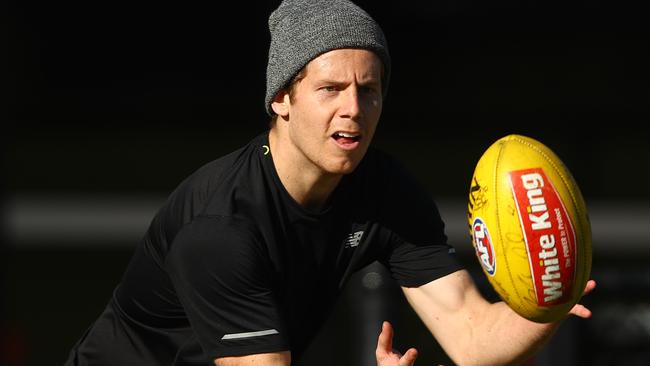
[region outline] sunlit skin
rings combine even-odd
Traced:
[[[382,110],[381,61],[373,52],[361,49],[338,49],[327,52],[312,60],[306,67],[305,76],[295,86],[291,98],[286,90],[277,94],[271,106],[278,118],[269,135],[271,151],[278,174],[287,190],[296,201],[306,207],[317,208],[322,205],[344,175],[352,172],[363,158],[373,138]]]
[[[445,348],[452,356],[454,351],[467,354],[466,349],[481,343],[481,335],[490,334],[488,342],[495,339],[496,343],[484,349],[479,355],[477,362],[463,361],[458,364],[518,364],[532,357],[534,353],[544,345],[560,325],[563,319],[552,323],[534,323],[519,316],[503,302],[490,304],[482,297],[472,283],[469,274],[465,271],[460,271],[454,274],[448,275],[418,288],[403,288],[408,300],[412,302],[417,310],[428,313],[420,318],[433,330],[438,327],[432,324],[448,317],[453,318],[452,322],[442,326],[437,338],[439,342],[455,344],[467,338],[472,332],[462,328],[463,319],[473,318],[466,314],[488,314],[487,331],[484,324],[476,323],[472,327],[479,336],[469,341],[470,346],[450,347]],[[414,366],[419,351],[411,347],[403,354],[393,348],[393,341],[394,332],[390,323],[384,321],[377,343],[376,354],[377,366]],[[444,315],[437,312],[432,304],[427,304],[422,308],[414,302],[419,301],[408,292],[422,292],[421,289],[428,293],[430,300],[442,291],[453,293],[452,298],[457,297],[461,291],[460,299],[465,305],[460,306],[460,318],[456,316],[456,310]],[[576,304],[567,315],[572,315],[582,318],[591,318],[592,311],[581,304]],[[502,349],[498,352],[513,357],[491,362],[487,361],[490,357],[480,358],[491,353],[495,349]],[[584,287],[583,296],[587,295],[595,289],[597,283],[593,280],[589,280]],[[530,347],[518,348],[508,348],[515,343],[513,339],[529,343]],[[455,360],[462,360],[466,357],[456,356]],[[461,332],[465,332],[462,337],[458,336]],[[459,307],[451,306],[452,310]],[[503,335],[497,336],[498,331]],[[478,353],[469,353],[470,356]],[[460,278],[466,280],[456,281]],[[455,326],[460,325],[460,330]],[[448,307],[449,303],[443,307]]]

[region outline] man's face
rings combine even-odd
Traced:
[[[380,60],[372,51],[357,49],[339,49],[325,53],[311,61],[306,67],[304,77],[294,87],[288,110],[288,121],[278,121],[278,123],[288,123],[290,140],[299,154],[303,155],[314,166],[325,172],[335,174],[346,174],[353,171],[366,153],[375,131],[382,109],[382,94],[381,79],[382,65]]]

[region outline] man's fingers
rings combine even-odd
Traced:
[[[591,317],[592,313],[591,310],[580,304],[577,304],[572,308],[570,313],[576,316],[583,318],[587,318]]]
[[[395,366],[396,361],[399,366],[413,366],[418,355],[416,348],[410,348],[403,356],[398,351],[393,349],[392,345],[394,333],[392,326],[388,321],[384,321],[382,325],[382,329],[378,339],[376,354],[378,365],[380,361],[386,361]]]
[[[391,354],[392,350],[393,330],[390,322],[384,321],[382,325],[382,329],[378,339],[377,347],[376,351],[378,355],[382,355]]]
[[[415,348],[411,348],[400,358],[399,365],[400,366],[413,366],[417,358],[418,354],[417,350]]]
[[[595,280],[588,280],[588,281],[585,286],[584,293],[583,291],[583,296],[588,294],[592,291],[593,291],[596,286],[596,284]]]
[[[571,309],[570,313],[576,316],[583,318],[588,318],[592,316],[591,310],[581,304],[577,304]],[[596,286],[596,282],[593,280],[589,280],[586,284],[583,292],[583,296],[588,294],[594,290]]]

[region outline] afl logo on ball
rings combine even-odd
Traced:
[[[490,236],[486,225],[481,218],[478,217],[474,219],[472,227],[472,233],[474,245],[476,250],[476,254],[480,262],[487,273],[492,276],[496,273],[496,262],[494,250]]]

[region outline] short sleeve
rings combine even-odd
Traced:
[[[463,268],[456,257],[454,249],[450,246],[443,243],[437,243],[433,242],[416,244],[406,241],[401,238],[397,237],[393,239],[392,248],[385,263],[389,269],[392,276],[400,286],[409,287],[417,287],[454,272]]]
[[[402,287],[417,287],[463,268],[457,258],[454,248],[447,243],[443,222],[436,204],[431,196],[402,165],[392,160],[390,169],[384,169],[389,174],[385,179],[385,198],[380,210],[382,225],[390,231],[388,250],[384,263],[390,271],[393,277]]]
[[[206,355],[212,359],[219,357],[290,350],[289,339],[273,286],[273,269],[264,253],[264,248],[254,234],[252,228],[241,221],[226,217],[197,217],[179,231],[165,260],[165,264],[175,289],[193,329]]]

